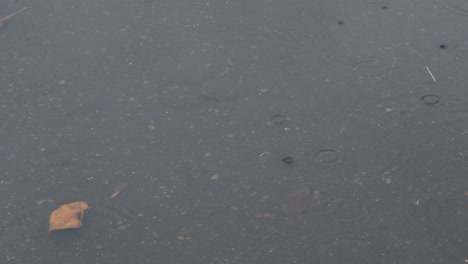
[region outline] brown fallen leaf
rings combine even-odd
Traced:
[[[309,187],[307,186],[303,186],[305,187],[302,187],[290,194],[288,196],[285,200],[281,202],[281,211],[288,216],[291,217],[297,216],[301,214],[309,205],[311,201],[311,192]]]
[[[82,220],[84,216],[84,210],[89,208],[88,204],[84,202],[80,201],[62,205],[51,213],[49,223],[49,231],[64,229],[77,228],[82,227]]]
[[[114,190],[111,196],[111,200],[112,199],[119,195],[128,185],[128,183],[120,183]]]

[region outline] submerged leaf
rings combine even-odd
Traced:
[[[287,199],[281,202],[281,211],[288,216],[291,217],[297,216],[303,212],[309,206],[311,199],[311,192],[309,187],[308,186],[304,186],[299,189],[288,195]]]

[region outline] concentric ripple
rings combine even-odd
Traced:
[[[458,44],[453,45],[455,46],[452,52],[454,55],[455,56],[458,58],[468,59],[468,40],[466,40],[459,44]]]
[[[434,106],[439,104],[441,99],[439,98],[441,97],[435,94],[425,94],[420,97],[420,101],[424,104],[430,106]]]
[[[452,3],[448,4],[447,9],[452,12],[459,15],[466,16],[468,17],[468,2],[464,1],[451,1],[456,3]]]
[[[369,212],[366,206],[366,202],[368,205],[371,201],[364,201],[358,196],[352,194],[348,194],[344,193],[346,194],[335,195],[329,199],[327,204],[328,208],[329,214],[332,218],[341,223],[355,223],[367,217]]]
[[[458,234],[464,232],[465,225],[467,214],[465,211],[466,205],[466,176],[468,171],[463,162],[454,163],[454,166],[428,175],[424,181],[416,188],[411,192],[411,197],[406,198],[406,210],[400,210],[401,217],[409,228],[418,227],[419,230],[429,230],[437,234],[442,234],[445,236],[451,234]]]
[[[332,166],[342,162],[343,156],[342,152],[340,150],[336,149],[328,149],[324,148],[326,149],[320,149],[315,152],[314,159],[318,164],[328,166]]]
[[[285,114],[277,113],[279,114],[274,114],[270,116],[269,120],[267,122],[267,126],[274,127],[284,128],[289,127],[292,121],[292,118]]]
[[[408,235],[409,243],[414,244],[415,248],[411,251],[417,254],[425,251],[430,257],[430,259],[441,259],[439,263],[459,263],[466,251],[466,241],[467,237],[462,234],[466,234],[466,224],[467,214],[464,212],[466,207],[466,198],[463,193],[448,194],[445,189],[440,192],[435,190],[424,197],[421,194],[421,199],[416,199],[409,201],[406,210],[400,210],[401,215],[401,220],[406,224],[406,228],[402,232]],[[420,245],[420,241],[426,241],[424,245]],[[418,256],[418,258],[423,258],[423,256]]]
[[[407,133],[394,123],[394,118],[400,118],[395,113],[385,111],[385,109],[376,108],[372,111],[354,110],[343,113],[331,113],[324,115],[322,119],[317,121],[320,126],[317,131],[313,132],[314,137],[308,140],[307,144],[303,144],[304,156],[331,173],[335,177],[342,177],[337,182],[350,181],[360,184],[367,180],[381,180],[381,175],[394,173],[405,165],[409,158],[409,151],[405,142]]]
[[[456,99],[444,98],[443,103],[439,100],[438,95],[432,94],[426,94],[421,97],[422,106],[416,109],[412,114],[407,116],[407,124],[413,128],[411,129],[424,129],[427,131],[440,132],[443,137],[447,137],[450,135],[456,136],[454,135],[462,136],[468,134],[468,114],[468,103],[460,102]]]

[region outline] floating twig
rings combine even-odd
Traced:
[[[120,183],[114,190],[111,196],[111,200],[112,199],[119,195],[128,185],[128,183]]]
[[[436,79],[428,67],[427,65],[426,68],[428,72],[432,78],[435,83],[436,81]]]
[[[1,17],[0,18],[0,28],[4,26],[6,22],[7,22],[13,17],[19,13],[25,10],[26,9],[28,8],[26,7],[23,8],[16,12],[9,15],[8,15]]]

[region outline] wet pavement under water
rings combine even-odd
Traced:
[[[13,0],[0,3],[1,16],[29,7],[0,28],[0,154],[0,263],[405,263],[464,263],[467,258],[468,145],[468,6],[465,0],[391,1],[377,0],[341,1],[253,1],[51,0]],[[61,204],[84,200],[88,205],[81,228],[48,232],[48,215]]]

